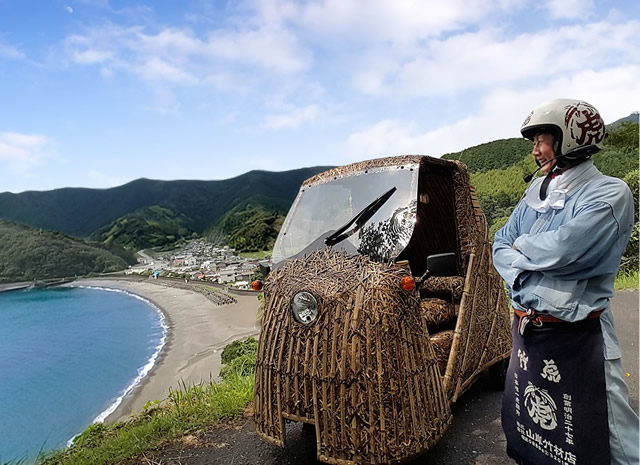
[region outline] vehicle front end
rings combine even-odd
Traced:
[[[275,267],[264,283],[265,302],[256,368],[255,403],[255,422],[258,435],[282,447],[286,437],[285,420],[291,420],[315,425],[318,460],[333,464],[388,463],[406,460],[429,449],[443,434],[451,420],[450,409],[425,321],[421,314],[420,297],[408,264],[397,259],[411,237],[416,217],[418,157],[353,167],[342,175],[335,170],[304,184],[280,232],[273,255]]]

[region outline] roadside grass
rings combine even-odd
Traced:
[[[639,278],[640,276],[638,271],[632,271],[630,272],[621,272],[617,275],[614,286],[615,290],[620,290],[639,289]]]
[[[271,256],[272,252],[272,250],[264,250],[266,251],[250,252],[239,252],[238,255],[243,258],[250,259],[263,259],[267,256]]]
[[[208,382],[188,387],[183,382],[178,390],[171,391],[166,402],[156,407],[157,402],[149,402],[145,409],[129,421],[110,424],[99,423],[93,424],[75,438],[72,446],[66,450],[53,452],[40,459],[38,465],[104,465],[113,464],[139,455],[166,441],[184,436],[188,434],[216,424],[222,420],[234,417],[240,414],[253,398],[255,365],[255,341],[250,338],[247,342],[247,350],[239,352],[243,360],[232,359],[222,366],[221,374],[223,381],[219,383]]]

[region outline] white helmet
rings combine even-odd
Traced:
[[[556,157],[562,156],[570,164],[578,163],[587,159],[602,149],[606,131],[604,122],[597,109],[591,105],[583,101],[571,99],[556,99],[544,103],[536,107],[525,120],[521,128],[522,137],[532,140],[537,133],[544,132],[552,134],[554,138],[554,149]]]

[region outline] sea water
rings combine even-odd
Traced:
[[[159,310],[147,301],[128,293],[97,288],[53,288],[25,291],[0,292],[0,465],[10,461],[31,463],[40,452],[66,447],[70,440],[93,422],[104,420],[149,371],[159,356],[166,339],[166,324]]]

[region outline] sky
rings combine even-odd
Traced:
[[[520,125],[534,106],[553,98],[580,98],[596,106],[608,123],[640,109],[640,1],[561,0],[243,0],[227,1],[185,0],[0,0],[0,193],[73,187],[108,188],[140,178],[217,180],[231,178],[252,170],[281,171],[319,165],[340,165],[378,157],[408,154],[439,156],[493,140],[519,136]]]

